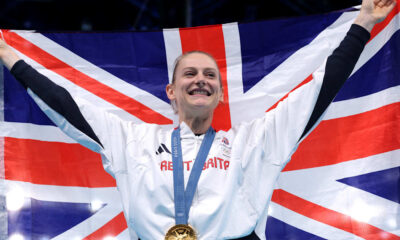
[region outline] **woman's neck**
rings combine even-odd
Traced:
[[[205,134],[211,125],[213,116],[211,115],[204,116],[202,117],[196,116],[196,117],[180,116],[180,124],[182,121],[184,122],[188,125],[194,134]]]

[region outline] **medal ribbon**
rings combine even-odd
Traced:
[[[188,220],[188,215],[201,173],[205,162],[213,142],[215,135],[214,129],[211,126],[207,131],[203,140],[201,146],[197,155],[185,190],[184,185],[184,181],[183,164],[181,144],[180,137],[180,128],[176,128],[172,133],[171,140],[173,167],[174,196],[175,210],[175,220],[176,224],[187,224]]]

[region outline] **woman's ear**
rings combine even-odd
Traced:
[[[176,99],[174,86],[175,88],[174,84],[168,84],[166,87],[166,93],[169,100],[174,100]]]
[[[220,103],[224,103],[224,90],[225,89],[221,88],[219,99],[219,101]]]

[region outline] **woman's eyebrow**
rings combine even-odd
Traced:
[[[188,70],[198,70],[194,67],[186,67],[182,69],[183,71]]]

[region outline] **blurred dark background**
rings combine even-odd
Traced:
[[[361,0],[265,0],[261,1],[251,0],[234,1],[228,0],[107,0],[0,0],[0,28],[7,29],[62,30],[72,31],[83,30],[87,31],[145,30],[158,30],[164,28],[172,28],[205,25],[233,22],[244,22],[324,13],[352,7],[360,4]]]

